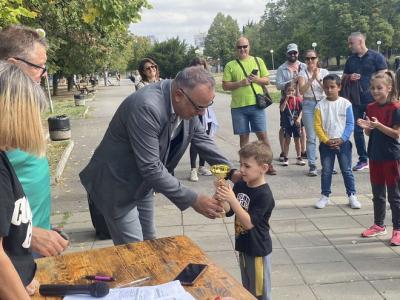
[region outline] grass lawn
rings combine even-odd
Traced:
[[[66,141],[49,141],[47,147],[47,157],[49,162],[51,177],[54,177],[57,166],[58,163],[63,153],[69,142],[68,140]]]
[[[74,100],[64,100],[62,101],[53,101],[53,108],[54,112],[52,113],[51,114],[49,110],[45,112],[42,116],[43,119],[46,120],[51,116],[60,115],[66,115],[71,119],[77,119],[82,118],[84,112],[86,108],[86,106],[75,106],[75,104]]]

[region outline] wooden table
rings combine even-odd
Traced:
[[[146,285],[155,285],[172,281],[188,263],[200,263],[207,264],[208,268],[193,286],[184,288],[196,299],[203,300],[213,300],[217,296],[233,296],[239,300],[255,299],[245,288],[230,275],[221,268],[214,264],[196,244],[186,236],[177,236],[153,240],[74,253],[53,257],[37,259],[38,270],[36,276],[40,283],[45,284],[87,284],[91,282],[81,278],[87,275],[100,274],[112,276],[117,280],[109,285],[112,287],[151,275],[151,280],[146,282]],[[52,297],[44,297],[37,294],[31,299],[61,299]]]

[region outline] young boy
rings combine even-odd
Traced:
[[[320,153],[322,167],[321,182],[321,199],[315,204],[315,208],[322,209],[329,203],[329,196],[331,192],[331,187],[332,175],[335,158],[337,156],[339,164],[342,174],[350,207],[354,209],[360,209],[361,205],[357,199],[356,194],[354,178],[351,167],[352,159],[352,145],[349,139],[354,129],[354,120],[351,103],[344,98],[339,97],[340,85],[340,77],[335,74],[331,74],[324,77],[323,82],[323,88],[326,95],[326,98],[317,103],[315,110],[314,121],[315,131],[320,141],[319,149]]]
[[[288,155],[290,142],[293,135],[297,159],[296,165],[304,166],[305,164],[301,156],[301,143],[300,139],[302,130],[302,124],[301,120],[302,116],[302,99],[296,95],[296,85],[292,82],[290,82],[285,85],[285,97],[281,99],[280,107],[282,124],[282,128],[284,136],[284,141],[283,150],[284,158],[282,164],[284,166],[289,166]]]
[[[275,204],[272,193],[265,179],[265,175],[272,160],[272,153],[269,147],[261,141],[257,141],[245,145],[239,150],[240,162],[240,171],[243,179],[234,185],[233,189],[228,185],[218,187],[216,195],[217,199],[223,202],[224,208],[228,216],[235,214],[235,235],[236,237],[235,248],[239,253],[242,282],[243,286],[253,294],[258,300],[271,300],[271,278],[270,280],[271,266],[270,255],[272,251],[272,244],[269,232],[269,220]]]

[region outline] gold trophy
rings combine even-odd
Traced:
[[[230,170],[230,168],[228,165],[220,164],[219,165],[215,165],[211,166],[210,170],[213,175],[217,178],[216,185],[216,189],[219,186],[227,185],[228,184],[225,179],[228,174]],[[220,216],[221,218],[224,217],[225,213],[221,213]],[[214,194],[214,198],[216,198],[216,194]]]

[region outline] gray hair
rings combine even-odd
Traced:
[[[46,39],[39,34],[36,30],[25,26],[13,25],[0,31],[0,59],[6,60],[12,57],[18,57],[27,59],[32,51],[34,47],[35,43],[38,43],[47,49],[48,45]]]
[[[350,38],[356,37],[364,40],[365,42],[366,38],[365,34],[364,34],[360,32],[353,32],[349,35],[349,39]]]
[[[206,70],[201,66],[191,66],[193,67],[188,67],[178,73],[175,78],[174,82],[178,88],[185,88],[191,90],[197,85],[200,84],[206,85],[212,89],[216,88],[215,87],[215,80],[211,73],[207,70]]]

